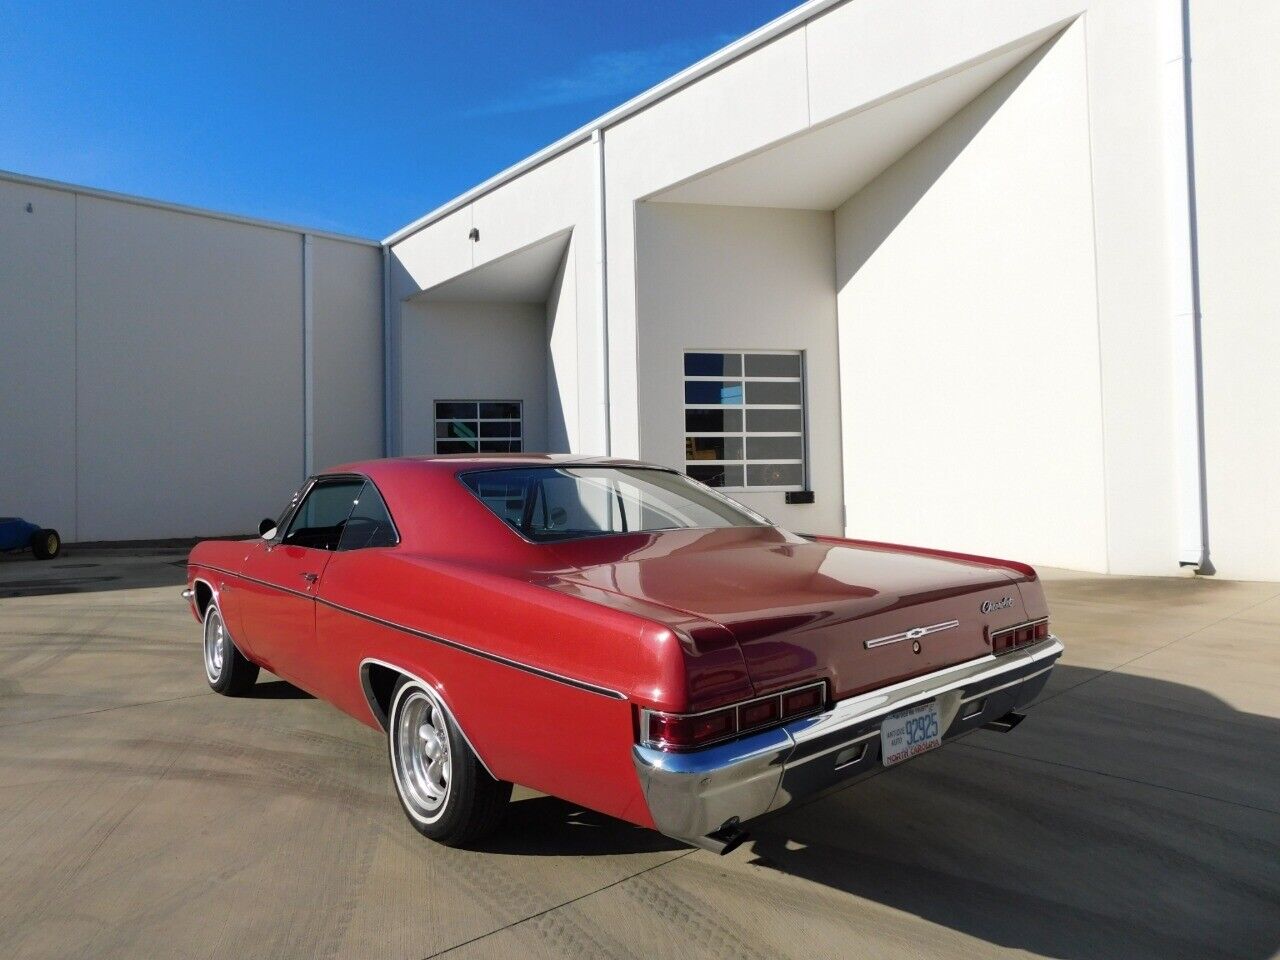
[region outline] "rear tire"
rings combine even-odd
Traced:
[[[243,696],[253,688],[258,677],[260,667],[247,659],[236,647],[218,609],[216,602],[210,602],[205,612],[203,631],[203,649],[206,678],[210,686],[215,692],[228,696]]]
[[[425,836],[448,846],[467,845],[491,833],[499,827],[512,791],[512,784],[492,778],[476,756],[436,691],[415,678],[402,676],[393,690],[387,725],[389,757],[393,780],[402,809],[412,825]]]
[[[36,559],[47,560],[55,558],[59,555],[61,547],[60,536],[56,530],[50,529],[42,529],[32,535],[30,545]]]

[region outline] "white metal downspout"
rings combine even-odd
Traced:
[[[1165,0],[1162,29],[1166,226],[1169,295],[1171,319],[1179,549],[1179,564],[1196,567],[1198,573],[1211,574],[1215,571],[1210,558],[1206,480],[1202,345],[1192,106],[1189,0]]]
[[[305,232],[302,236],[303,334],[303,384],[304,472],[307,477],[315,471],[314,457],[314,310],[313,283],[313,237]]]
[[[381,247],[382,257],[382,328],[383,350],[383,457],[390,457],[394,455],[394,416],[395,380],[392,320],[391,315],[390,246],[385,244]]]
[[[611,445],[610,363],[608,312],[606,178],[604,132],[600,127],[590,133],[596,156],[595,173],[595,194],[597,207],[596,240],[597,315],[599,327],[600,355],[600,395],[602,418],[603,453],[607,456],[612,454]]]

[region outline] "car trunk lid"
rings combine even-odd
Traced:
[[[987,627],[995,629],[1027,619],[1017,582],[1027,577],[1016,570],[990,562],[915,552],[908,548],[800,537],[775,528],[735,528],[716,530],[679,530],[558,545],[557,550],[575,568],[560,575],[723,624],[738,643],[757,694],[820,678],[827,679],[837,700],[988,654]]]

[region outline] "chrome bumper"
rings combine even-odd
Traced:
[[[746,821],[839,784],[875,767],[880,755],[879,727],[885,716],[924,701],[937,700],[945,739],[975,728],[1028,704],[1040,692],[1065,646],[1054,636],[1031,646],[1002,656],[988,656],[838,702],[829,711],[720,745],[686,753],[672,753],[635,745],[633,758],[653,821],[660,832],[696,845],[715,846],[705,838],[732,820]]]

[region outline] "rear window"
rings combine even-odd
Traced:
[[[682,475],[657,469],[608,467],[536,467],[468,472],[460,476],[463,482],[493,513],[529,540],[544,542],[624,533],[664,530],[769,525],[767,520]]]

